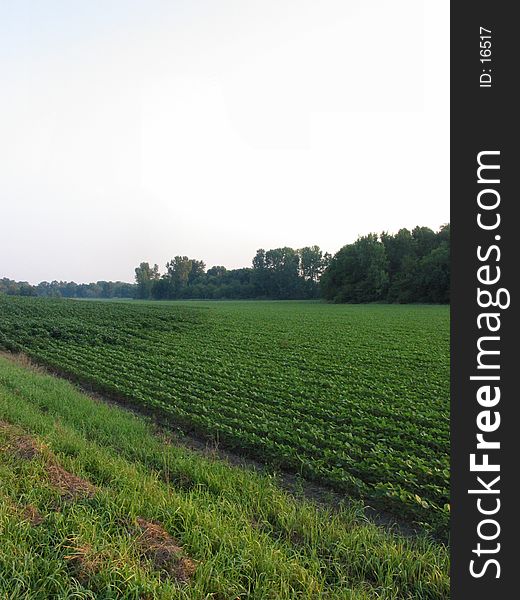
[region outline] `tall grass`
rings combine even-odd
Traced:
[[[274,477],[241,468],[171,443],[157,435],[151,423],[117,407],[106,405],[79,392],[72,384],[0,357],[0,418],[5,424],[0,430],[0,598],[175,598],[210,599],[339,598],[356,600],[383,599],[440,599],[449,597],[448,554],[446,547],[423,536],[408,539],[366,521],[358,504],[328,511],[281,489]],[[165,574],[142,552],[137,524],[139,518],[160,524],[180,545],[197,567],[187,582]],[[70,498],[54,485],[48,475],[49,461],[95,485],[94,494]],[[10,450],[13,437],[29,434],[43,450],[30,459]]]

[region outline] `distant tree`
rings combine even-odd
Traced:
[[[420,281],[421,299],[426,302],[443,303],[448,303],[450,299],[450,249],[448,243],[443,241],[438,247],[434,249],[427,255],[421,259],[420,264],[421,279]]]
[[[227,271],[226,267],[222,266],[214,266],[209,269],[208,269],[207,273],[208,277],[214,277],[218,279],[221,279],[226,275]]]
[[[114,297],[114,292],[115,286],[114,282],[108,281],[98,281],[97,284],[101,289],[101,298],[105,298],[106,299]]]
[[[416,226],[412,232],[412,236],[416,244],[416,252],[419,259],[429,254],[438,244],[436,232],[427,227],[422,227]]]
[[[193,285],[203,277],[205,273],[206,266],[204,262],[200,260],[191,259],[191,268],[188,277],[188,285]]]
[[[62,291],[62,282],[56,281],[58,280],[53,280],[50,284],[49,290],[50,292],[50,296],[53,297],[58,298],[63,296]]]
[[[26,282],[21,282],[19,286],[19,290],[18,292],[20,296],[35,296],[37,295],[37,291],[35,287]]]
[[[170,296],[170,282],[167,276],[163,275],[161,278],[153,281],[151,294],[153,299],[158,300],[167,300]]]
[[[368,302],[373,300],[404,303],[413,302],[449,302],[450,272],[450,226],[446,223],[437,233],[426,227],[415,227],[412,232],[406,229],[401,229],[394,235],[383,232],[379,238],[374,234],[360,238],[353,244],[343,247],[333,258],[320,280],[323,295],[326,299],[338,302]]]
[[[287,246],[268,250],[259,249],[253,259],[251,268],[227,269],[219,264],[207,270],[204,261],[177,255],[166,264],[166,271],[161,275],[158,265],[142,262],[135,269],[135,283],[101,280],[94,283],[79,283],[62,281],[42,282],[35,288],[37,295],[52,297],[79,298],[136,298],[145,299],[206,298],[255,298],[294,299],[318,297],[320,290],[318,282],[331,259],[330,254],[322,252],[318,246],[309,246],[296,250]],[[21,283],[3,278],[0,282],[0,293],[11,294],[21,294]],[[29,288],[23,287],[23,294],[32,293]]]
[[[413,237],[411,232],[407,229],[400,229],[396,235],[391,235],[385,232],[381,233],[381,241],[385,247],[386,254],[388,259],[388,274],[389,282],[387,299],[391,302],[400,300],[401,288],[403,282],[401,276],[405,264],[411,265],[417,254],[417,241]]]
[[[302,291],[301,280],[299,276],[299,256],[296,250],[289,247],[283,247],[270,250],[265,253],[265,264],[268,274],[267,280],[269,296],[274,298],[281,299],[297,298],[301,296]]]
[[[156,264],[151,268],[148,262],[142,262],[135,270],[135,278],[137,286],[136,297],[140,299],[150,299],[153,285],[153,282],[160,278],[158,264]]]
[[[257,250],[256,254],[252,261],[254,269],[261,270],[266,268],[265,250],[264,249],[260,249],[258,250]]]
[[[63,287],[62,295],[68,298],[72,298],[76,297],[77,293],[77,289],[78,287],[76,283],[74,282],[65,282],[65,284]]]
[[[394,274],[389,292],[388,300],[391,302],[406,303],[419,302],[421,298],[419,285],[420,275],[419,260],[415,254],[409,254],[402,257],[401,264],[399,271]]]
[[[388,262],[384,245],[379,240],[377,234],[371,234],[359,238],[352,244],[345,246],[335,255],[321,280],[324,298],[338,302],[362,303],[384,300],[388,285]]]
[[[85,297],[91,299],[99,298],[102,297],[102,290],[101,286],[96,283],[91,283],[86,285],[86,292]]]
[[[439,243],[446,242],[449,246],[450,244],[451,239],[450,224],[448,223],[443,225],[442,225],[438,233],[437,234],[437,239]]]
[[[318,282],[321,275],[326,265],[323,252],[317,245],[309,247],[305,247],[298,250],[300,270],[300,276],[309,281]]]
[[[269,293],[269,275],[266,264],[265,251],[264,249],[258,249],[255,256],[252,261],[253,271],[253,284],[255,288],[255,297],[267,297]]]
[[[24,295],[60,298],[101,298],[118,297],[131,298],[135,296],[135,285],[130,283],[122,282],[112,282],[100,281],[96,283],[90,283],[78,284],[74,282],[70,282],[53,280],[52,282],[42,281],[38,285],[33,286],[26,282],[18,282],[5,278],[0,280],[0,293],[7,293],[13,295]]]
[[[192,261],[186,256],[176,256],[165,265],[167,270],[166,277],[168,278],[170,287],[170,297],[175,298],[181,296],[181,293],[184,287],[187,286],[192,268]]]
[[[124,282],[119,281],[115,283],[114,297],[119,298],[135,298],[135,284]]]

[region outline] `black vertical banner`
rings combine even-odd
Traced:
[[[500,599],[520,597],[520,567],[518,553],[520,512],[519,481],[520,436],[519,395],[515,379],[520,377],[519,329],[517,316],[520,236],[514,216],[520,201],[517,183],[520,171],[519,139],[518,65],[520,41],[514,2],[477,0],[464,3],[451,2],[451,198],[452,254],[451,354],[452,358],[451,410],[452,470],[451,478],[452,536],[452,599],[457,600]]]

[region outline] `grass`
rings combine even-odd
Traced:
[[[447,306],[333,305],[316,302],[275,302],[263,301],[119,303],[0,297],[0,346],[26,353],[43,364],[106,393],[159,413],[173,423],[219,439],[220,443],[260,460],[326,484],[343,493],[365,499],[377,507],[403,517],[448,539],[449,519],[449,310]]]
[[[67,382],[0,356],[0,597],[9,599],[64,598],[234,599],[337,598],[356,600],[385,599],[440,599],[449,597],[448,548],[422,535],[409,539],[367,522],[358,503],[330,510],[293,496],[281,489],[275,477],[240,468],[177,445],[157,434],[152,423],[115,406],[110,406],[85,395]]]

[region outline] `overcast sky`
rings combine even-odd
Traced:
[[[1,0],[0,11],[0,275],[36,283],[42,280],[133,280],[133,268],[143,260],[163,266],[172,256],[180,254],[229,267],[249,266],[256,249],[317,244],[331,253],[369,231],[394,231],[419,224],[437,228],[449,218],[449,0],[172,0],[168,1],[94,0]]]

